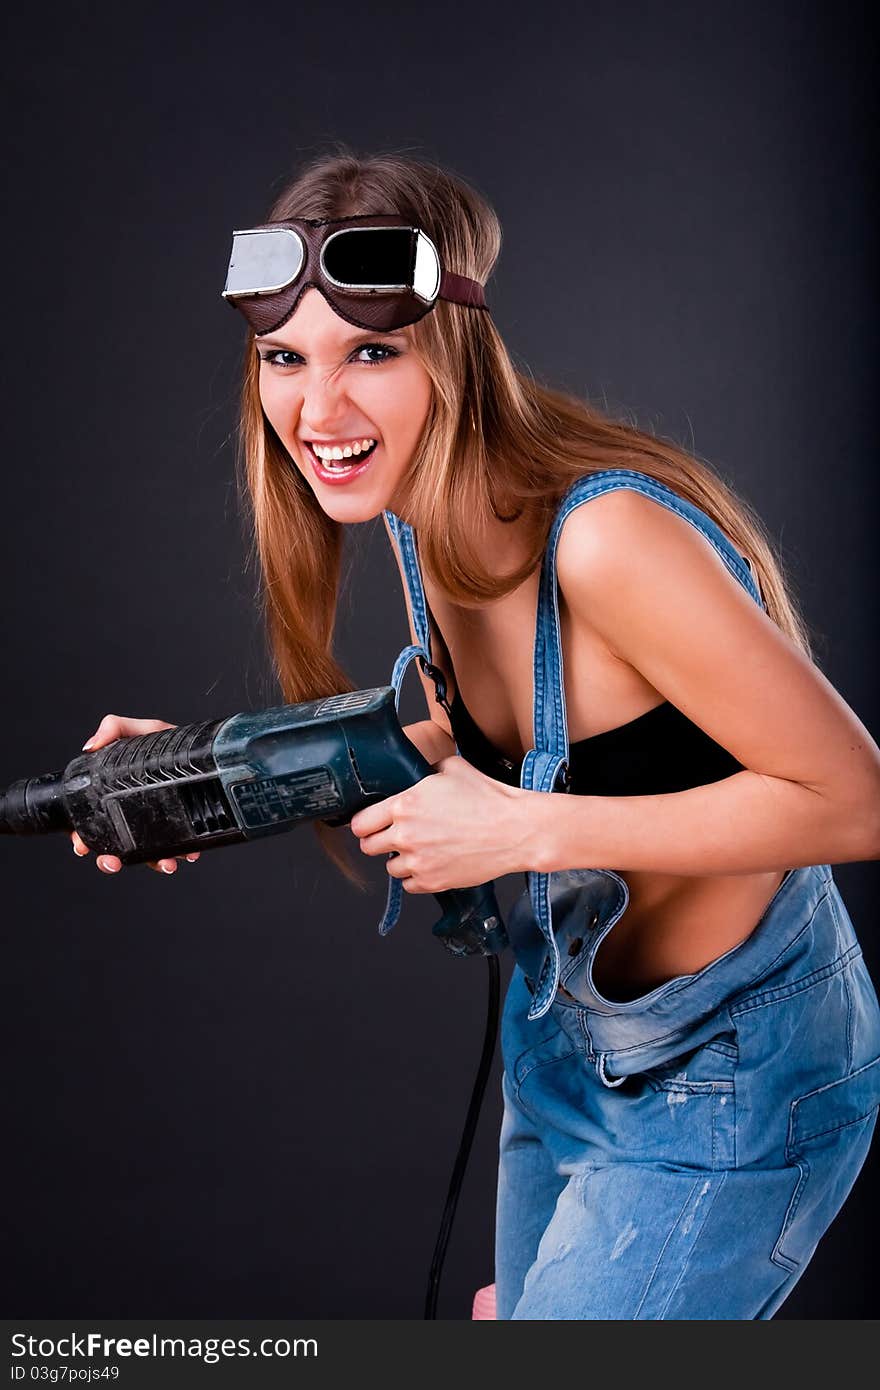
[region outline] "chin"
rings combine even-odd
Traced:
[[[350,499],[340,500],[337,504],[333,498],[327,504],[323,498],[318,498],[319,503],[327,516],[340,523],[349,524],[359,524],[378,518],[389,504],[385,502],[377,502],[373,499]]]
[[[393,499],[399,487],[399,477],[388,482],[379,471],[372,477],[364,477],[360,483],[356,479],[347,485],[332,485],[324,483],[310,470],[304,475],[319,504],[326,514],[339,521],[362,522],[381,516],[384,510],[393,509]]]
[[[382,512],[391,505],[389,500],[389,490],[383,487],[362,488],[324,486],[312,476],[306,480],[317,502],[326,515],[340,522],[360,523],[381,516]]]

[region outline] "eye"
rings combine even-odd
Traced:
[[[380,365],[386,361],[399,356],[398,350],[380,343],[371,343],[362,345],[358,353],[373,352],[384,354],[380,359],[368,361],[363,365]]]
[[[286,361],[282,361],[281,359],[295,358],[299,355],[291,351],[281,350],[273,350],[268,352],[258,354],[261,362],[266,362],[271,365],[284,368],[296,365],[294,362]]]
[[[366,343],[355,349],[351,356],[355,357],[365,353],[374,353],[383,354],[378,358],[374,358],[363,361],[360,365],[377,366],[400,355],[397,349],[380,343]],[[273,350],[258,354],[261,361],[283,370],[295,367],[302,360],[298,354],[291,350]]]

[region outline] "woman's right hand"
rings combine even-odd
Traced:
[[[93,752],[119,738],[136,736],[176,727],[172,724],[163,721],[128,718],[107,714],[102,720],[96,732],[88,742],[86,751]],[[167,873],[174,873],[177,869],[177,858],[185,858],[189,862],[194,862],[199,856],[198,851],[185,855],[148,862],[150,868]],[[97,867],[104,873],[116,873],[122,866],[122,862],[117,856],[102,854],[96,860]],[[75,830],[71,834],[74,852],[81,858],[91,851]]]

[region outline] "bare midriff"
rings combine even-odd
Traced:
[[[593,969],[595,989],[608,1000],[621,1001],[642,995],[677,976],[694,973],[744,941],[752,933],[784,877],[785,869],[746,875],[689,877],[627,871],[620,873],[630,893],[626,910],[599,947]]]
[[[680,975],[694,973],[744,941],[754,930],[787,872],[784,868],[750,874],[685,876],[652,871],[617,871],[628,887],[629,901],[623,914],[598,949],[593,972],[594,985],[606,999],[620,1001],[635,998]],[[433,658],[446,677],[449,704],[458,688],[474,722],[498,751],[518,765],[533,744],[533,653],[538,583],[537,571],[512,593],[491,604],[469,609],[453,604],[422,574],[431,618]],[[569,743],[573,743],[627,723],[663,701],[664,697],[633,667],[612,653],[602,638],[579,621],[575,628],[560,590],[559,605]]]

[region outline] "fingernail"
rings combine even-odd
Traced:
[[[197,854],[186,855],[186,862],[196,862],[197,858]]]
[[[168,865],[163,864],[161,867],[163,873],[175,873],[176,869]]]
[[[95,741],[95,735],[82,746],[82,751],[87,751],[92,748]]]
[[[73,845],[73,849],[75,854],[79,857],[83,857],[85,851],[79,849],[77,845]]]
[[[104,872],[111,873],[117,873],[119,870],[119,866],[114,865],[102,860],[100,862],[100,866]]]

